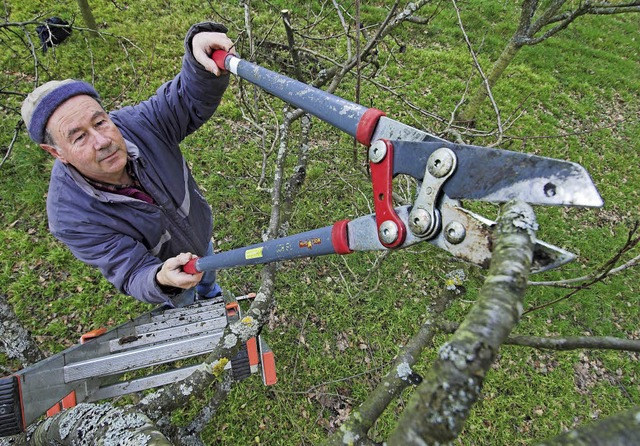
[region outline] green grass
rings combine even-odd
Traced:
[[[446,317],[460,322],[471,306],[482,283],[483,271],[461,264],[429,244],[393,253],[379,265],[375,253],[284,262],[279,268],[274,315],[264,334],[276,356],[279,383],[265,389],[257,376],[239,383],[205,432],[207,444],[247,445],[252,444],[285,445],[316,444],[336,429],[344,414],[364,400],[397,352],[428,316],[430,305],[444,289],[447,273],[463,267],[467,292],[446,311]],[[607,204],[603,209],[537,208],[539,238],[579,254],[577,262],[532,279],[542,280],[581,276],[603,263],[623,244],[639,210],[640,73],[637,31],[640,19],[637,15],[584,17],[547,42],[522,50],[493,91],[503,118],[525,111],[505,132],[504,148],[579,162],[588,170]],[[100,326],[115,326],[152,308],[119,294],[97,272],[83,265],[48,233],[44,206],[51,160],[22,133],[0,173],[0,293],[9,299],[20,318],[48,354],[75,344],[80,334]],[[503,348],[457,445],[526,445],[640,403],[638,355],[622,352],[550,352],[511,347]],[[243,28],[243,9],[235,2],[216,3],[216,11],[206,2],[151,0],[143,2],[106,2],[91,4],[106,37],[86,42],[81,33],[41,58],[40,81],[70,77],[94,81],[109,108],[134,103],[148,96],[179,69],[183,38],[190,24],[207,19],[227,19],[231,38],[239,38]],[[259,242],[269,220],[270,193],[256,187],[261,173],[263,143],[243,117],[238,106],[239,81],[233,80],[216,117],[183,143],[184,152],[215,213],[216,248],[225,250]],[[379,45],[377,82],[389,85],[406,101],[448,120],[474,68],[451,6],[446,2],[429,26],[405,24]],[[353,161],[352,140],[316,120],[313,126],[307,179],[293,209],[290,232],[304,231],[371,212],[371,185]],[[635,268],[556,304],[523,316],[517,334],[571,336],[588,334],[640,338],[639,274]],[[463,5],[462,19],[484,69],[488,70],[515,28],[518,14],[509,2],[489,1]],[[253,31],[257,39],[283,44],[287,41],[279,17],[280,9],[291,9],[295,26],[302,28],[318,21],[318,13],[327,15],[315,31],[305,27],[303,32],[325,36],[343,32],[336,15],[312,2],[275,2],[254,4]],[[441,132],[444,124],[415,112],[389,91],[363,81],[362,102],[386,111],[388,116],[420,128]],[[1,83],[26,94],[35,75],[29,56],[12,39],[13,51],[2,52]],[[51,2],[33,1],[11,5],[10,21],[28,20],[41,11],[68,17],[78,13],[75,1]],[[260,282],[259,266],[219,271],[221,285],[239,295],[256,290]],[[0,156],[4,156],[18,118],[20,97],[1,95]],[[387,436],[411,394],[409,390],[387,410],[371,432],[380,441]],[[565,290],[530,287],[525,298],[526,309],[563,297]],[[313,49],[338,60],[345,52],[345,42],[321,38],[313,43]],[[264,126],[272,125],[283,104],[273,99],[261,103],[258,118]],[[363,21],[370,25],[384,18],[389,1],[363,6]],[[487,105],[477,119],[479,130],[495,127],[494,111]],[[438,335],[434,348],[425,352],[417,370],[426,371],[445,337]],[[348,77],[336,93],[348,99],[355,97],[355,83]],[[272,62],[273,49],[266,49],[257,61],[279,72],[284,66]],[[197,403],[173,415],[183,422],[195,412]],[[265,187],[271,187],[274,155],[269,160]],[[495,218],[495,206],[480,206],[487,217]],[[474,138],[475,145],[495,142],[489,138]],[[359,147],[358,164],[365,158]]]

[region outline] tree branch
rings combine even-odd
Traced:
[[[593,349],[614,350],[640,352],[640,340],[624,339],[608,336],[600,337],[596,336],[576,337],[561,337],[557,338],[530,336],[515,336],[507,339],[504,344],[531,347],[538,349],[561,350]]]
[[[0,341],[3,347],[3,350],[9,358],[17,360],[24,367],[31,365],[45,358],[45,356],[36,343],[29,332],[23,327],[12,307],[7,301],[5,295],[0,294],[0,314],[3,316],[0,324]]]
[[[0,162],[0,168],[2,167],[11,154],[12,151],[18,136],[19,135],[21,130],[24,123],[21,119],[16,124],[15,126],[13,135],[11,140],[1,161]]]
[[[581,291],[586,289],[612,275],[637,265],[640,261],[640,255],[633,258],[617,268],[614,268],[618,261],[627,253],[637,246],[640,242],[640,236],[634,238],[640,226],[640,222],[636,221],[629,233],[625,243],[611,258],[595,271],[589,275],[574,279],[568,279],[560,281],[548,282],[533,282],[535,285],[560,286],[568,288],[573,288],[573,291],[555,300],[528,309],[523,313],[526,314],[553,305],[569,298]],[[574,286],[570,284],[575,282],[586,281],[586,283]]]
[[[554,438],[542,442],[537,446],[591,446],[595,445],[604,446],[635,445],[640,444],[640,425],[638,421],[640,418],[640,408],[636,407],[583,427],[571,430]]]
[[[389,444],[418,445],[449,442],[454,440],[460,433],[472,407],[479,397],[484,378],[491,366],[501,345],[518,322],[522,311],[522,300],[525,290],[533,253],[534,230],[537,226],[533,212],[529,205],[519,202],[510,202],[503,206],[503,212],[498,221],[495,246],[488,275],[480,292],[478,300],[461,325],[448,342],[440,348],[438,357],[433,366],[410,400],[389,440]]]
[[[59,445],[92,444],[133,444],[143,446],[171,446],[171,442],[154,426],[148,418],[130,407],[124,408],[118,408],[108,403],[98,405],[82,403],[46,419],[34,432],[29,444],[35,446],[42,446],[54,444]]]

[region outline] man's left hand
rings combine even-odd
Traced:
[[[235,54],[232,41],[228,38],[226,34],[217,32],[202,32],[195,34],[192,40],[192,52],[196,60],[208,71],[218,76],[223,72],[220,69],[211,58],[211,56],[214,50],[224,50],[230,53]]]

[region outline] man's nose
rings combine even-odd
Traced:
[[[100,132],[96,130],[93,130],[93,134],[94,144],[95,149],[98,150],[102,149],[108,146],[111,142],[110,138],[104,135]]]

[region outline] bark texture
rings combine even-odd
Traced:
[[[581,428],[569,431],[563,434],[539,444],[539,446],[627,446],[640,444],[640,406],[624,412],[623,412]]]
[[[424,381],[417,389],[403,413],[396,428],[389,439],[388,444],[416,445],[439,444],[453,441],[460,433],[472,407],[479,397],[485,376],[494,361],[500,346],[518,322],[522,311],[522,299],[525,291],[533,253],[536,224],[535,217],[530,206],[521,202],[510,202],[505,205],[498,224],[494,250],[488,276],[480,292],[478,300],[452,338],[440,348],[438,357]]]
[[[131,408],[117,408],[108,403],[98,405],[92,404],[80,404],[70,409],[63,411],[48,419],[37,428],[28,444],[33,446],[62,445],[87,446],[104,445],[135,446],[168,446],[172,444],[157,429],[147,417]]]
[[[0,294],[0,316],[1,320],[0,327],[0,342],[2,342],[2,350],[9,358],[17,360],[24,367],[31,365],[45,358],[45,356],[39,348],[30,333],[24,328],[13,310],[12,306],[8,303],[5,295]]]

